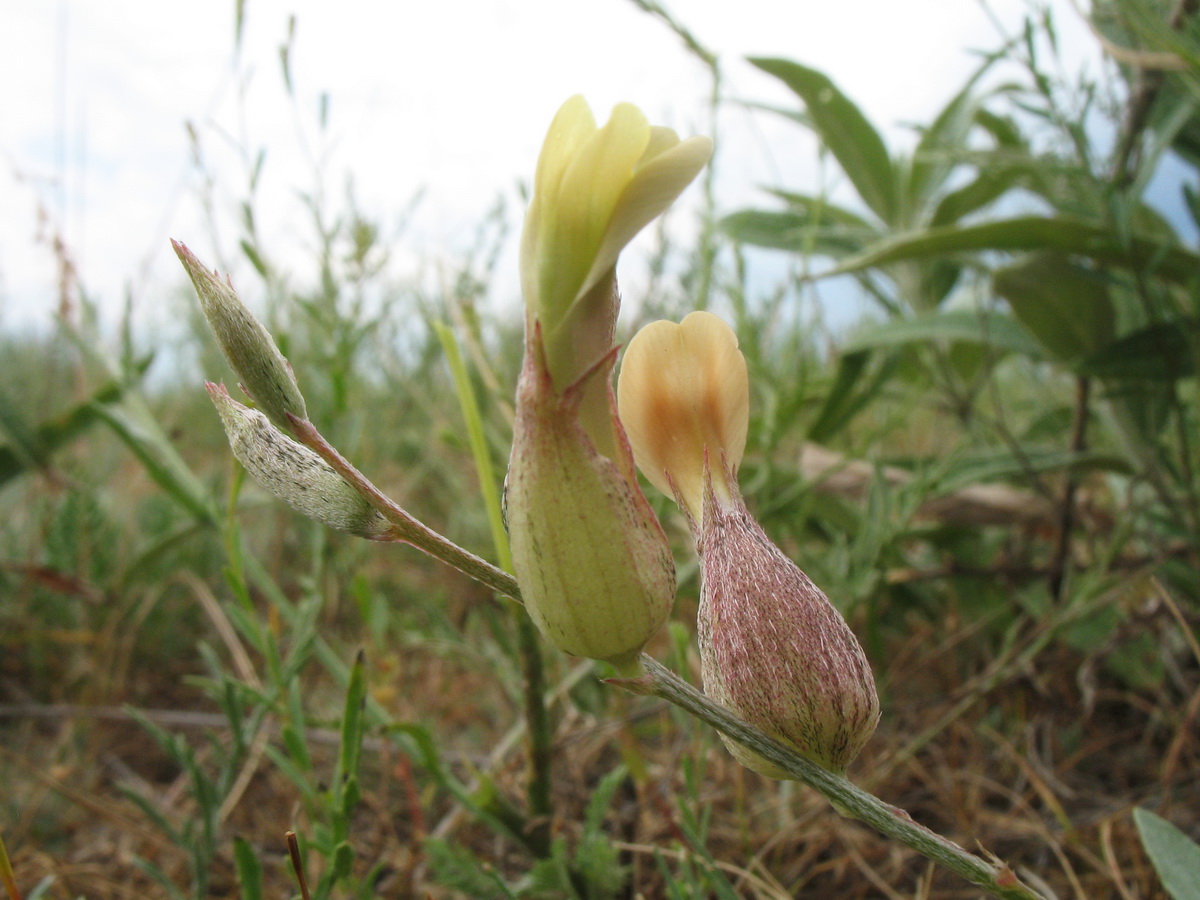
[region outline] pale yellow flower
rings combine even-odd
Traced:
[[[532,335],[532,321],[539,322],[546,360],[556,391],[563,391],[597,363],[611,349],[618,306],[615,283],[615,267],[620,251],[647,225],[666,210],[706,164],[712,153],[712,142],[702,135],[681,141],[672,129],[650,125],[640,110],[628,103],[617,104],[605,126],[598,127],[584,98],[575,95],[560,108],[548,131],[537,167],[530,207],[526,216],[521,247],[521,277],[527,312],[527,341]],[[599,385],[584,397],[582,413],[585,426],[602,450],[612,453],[612,441],[601,422],[609,416]]]
[[[618,383],[618,408],[639,468],[653,485],[669,496],[676,496],[691,519],[699,524],[703,513],[706,477],[710,477],[715,498],[727,506],[737,486],[731,482],[740,464],[746,444],[749,407],[749,388],[746,364],[733,331],[723,320],[707,311],[689,313],[679,324],[666,321],[653,322],[639,331],[627,346]]]
[[[679,139],[671,130],[650,126],[640,111],[626,103],[616,106],[608,123],[598,128],[583,98],[574,97],[562,107],[552,123],[539,160],[522,240],[521,272],[526,304],[525,357],[518,385],[513,447],[507,481],[507,514],[515,571],[528,612],[547,640],[567,653],[608,661],[625,675],[638,672],[640,650],[668,617],[675,593],[674,563],[664,533],[638,485],[634,460],[617,414],[612,384],[615,323],[619,306],[614,269],[621,249],[646,225],[667,208],[710,158],[711,142],[704,138]]]

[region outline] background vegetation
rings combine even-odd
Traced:
[[[903,154],[889,147],[829,74],[778,58],[754,61],[796,95],[779,113],[816,134],[842,188],[779,185],[762,209],[706,209],[695,247],[661,244],[646,313],[676,316],[705,305],[733,320],[750,364],[755,408],[741,485],[765,528],[838,603],[861,636],[880,682],[884,721],[852,772],[854,779],[969,848],[982,843],[1052,897],[1165,897],[1132,812],[1141,806],[1200,836],[1200,454],[1196,378],[1199,344],[1200,23],[1192,3],[1115,0],[1097,5],[1093,22],[1114,63],[1110,80],[1073,84],[1056,75],[1054,21],[1038,14],[986,59]],[[967,897],[973,889],[833,812],[816,794],[739,769],[709,730],[662,705],[606,689],[599,667],[543,651],[552,764],[548,795],[531,794],[518,610],[406,547],[373,547],[301,519],[241,478],[199,381],[147,385],[153,339],[127,321],[117,341],[104,337],[82,292],[67,292],[57,332],[37,343],[0,335],[0,828],[26,897],[283,897],[299,892],[285,837],[291,831],[312,897]],[[318,428],[376,482],[434,528],[488,557],[492,541],[449,354],[461,353],[493,466],[507,461],[521,323],[484,305],[503,237],[520,223],[499,209],[436,296],[394,279],[378,225],[319,191],[311,194],[311,270],[290,276],[256,233],[253,169],[235,250],[252,261],[260,283],[245,285],[294,366]],[[685,530],[667,501],[655,500],[678,549],[681,589],[673,624],[648,649],[679,672],[694,673],[695,567]],[[799,324],[818,278],[849,273],[877,313],[834,341]],[[794,275],[765,290],[747,288],[746,245],[790,253]],[[195,312],[181,353],[195,354],[205,378],[233,381]],[[714,105],[727,104],[718,61],[649,0],[641,5],[680,33],[712,72]],[[1153,201],[1180,190],[1190,220],[1167,219]],[[1183,176],[1164,189],[1167,162]]]

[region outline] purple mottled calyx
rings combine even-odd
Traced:
[[[822,591],[768,538],[738,495],[728,504],[717,502],[710,491],[697,543],[703,571],[698,627],[704,689],[708,695],[760,730],[828,769],[840,772],[853,760],[874,731],[880,714],[873,673],[858,640]],[[747,748],[723,738],[732,754],[744,765],[772,778],[792,777]]]

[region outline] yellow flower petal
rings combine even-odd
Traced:
[[[605,126],[598,128],[584,99],[574,96],[563,105],[552,123],[543,146],[522,238],[521,273],[529,320],[541,324],[547,361],[556,389],[563,391],[586,371],[611,347],[610,325],[615,321],[616,299],[611,286],[617,258],[624,246],[643,228],[666,209],[698,173],[711,154],[711,140],[696,137],[682,142],[671,129],[650,126],[642,113],[630,104],[617,104]]]
[[[704,497],[706,456],[716,499],[727,503],[736,492],[736,484],[728,483],[724,473],[736,474],[744,452],[748,423],[749,395],[747,368],[732,329],[718,317],[708,312],[692,312],[677,325],[663,320],[646,325],[630,342],[624,356],[617,389],[619,414],[629,439],[638,466],[652,484],[669,495],[676,493],[695,524],[701,521]]]
[[[708,137],[696,136],[681,142],[670,129],[652,129],[660,134],[652,140],[638,168],[624,189],[606,225],[603,241],[598,248],[583,286],[584,292],[615,265],[620,251],[647,225],[665,211],[694,179],[711,157],[713,144]],[[662,150],[651,157],[650,152],[656,142]]]

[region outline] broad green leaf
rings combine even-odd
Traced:
[[[1128,335],[1106,346],[1075,367],[1080,374],[1115,380],[1175,380],[1193,375],[1196,371],[1196,358],[1200,348],[1200,320],[1190,319],[1182,321],[1158,323]]]
[[[789,60],[764,58],[750,58],[752,64],[781,80],[802,99],[811,118],[813,127],[854,185],[864,203],[885,222],[894,222],[897,209],[897,193],[894,168],[886,147],[878,133],[854,103],[842,93],[825,74]]]
[[[956,253],[976,253],[982,251],[1057,251],[1085,256],[1111,265],[1145,267],[1151,274],[1171,281],[1188,284],[1200,274],[1200,256],[1181,248],[1137,237],[1131,238],[1125,247],[1111,231],[1078,219],[1061,217],[1025,216],[971,225],[938,227],[886,239],[863,253],[815,276],[825,278],[898,262]]]
[[[1062,254],[1038,253],[995,273],[993,279],[994,290],[1009,302],[1015,316],[1054,357],[1066,363],[1092,355],[1110,343],[1114,335],[1115,314],[1107,283],[1100,275],[1074,263]]]
[[[1157,815],[1143,808],[1134,808],[1133,816],[1140,838],[1166,890],[1174,900],[1200,900],[1200,846],[1174,825]]]
[[[1043,355],[1040,346],[1016,320],[1004,314],[992,311],[948,310],[940,312],[892,320],[869,327],[853,335],[842,349],[847,353],[882,347],[893,347],[911,343],[935,341],[976,343],[1002,351],[1011,351],[1039,359]]]
[[[745,210],[728,215],[720,221],[720,227],[733,239],[750,245],[796,252],[807,252],[839,259],[858,252],[878,237],[877,231],[859,229],[809,212],[792,210],[776,212],[753,210]]]

